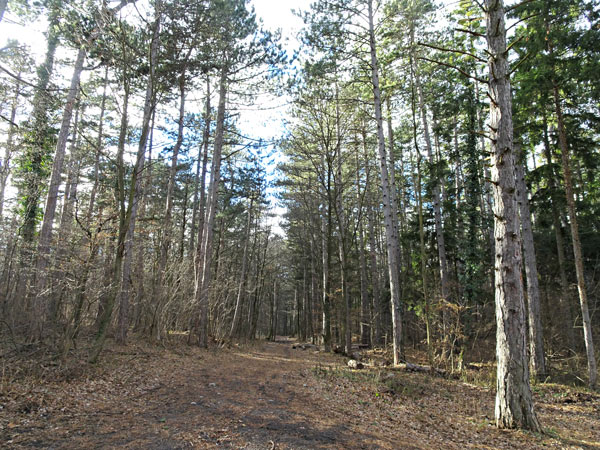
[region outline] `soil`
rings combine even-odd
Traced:
[[[99,365],[41,366],[42,375],[25,376],[4,367],[0,392],[0,446],[7,448],[43,448],[62,449],[87,448],[162,449],[217,448],[269,449],[372,449],[555,448],[600,448],[600,397],[596,394],[563,386],[541,384],[534,386],[537,413],[546,433],[499,430],[493,424],[494,392],[484,387],[425,373],[414,373],[382,367],[353,370],[346,367],[346,359],[310,348],[294,348],[291,341],[282,339],[277,342],[261,342],[249,346],[203,350],[191,347],[160,348],[138,343],[108,349]]]

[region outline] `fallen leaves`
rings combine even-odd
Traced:
[[[307,448],[539,448],[547,446],[567,448],[598,447],[600,397],[595,394],[558,385],[535,387],[537,412],[548,432],[545,437],[517,431],[500,431],[493,424],[494,394],[488,389],[426,373],[398,371],[373,364],[361,370],[348,369],[343,357],[292,349],[289,343],[260,343],[254,346],[232,350],[208,351],[186,347],[171,351],[137,343],[127,348],[110,349],[101,365],[81,367],[76,376],[52,377],[52,370],[61,371],[60,367],[45,366],[43,378],[15,377],[5,384],[0,396],[0,441],[16,448],[36,445],[55,448],[122,447],[144,448],[157,443],[166,448],[212,448],[219,446],[234,448]]]

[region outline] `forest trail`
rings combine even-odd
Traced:
[[[599,429],[600,397],[562,396],[561,402],[536,400],[541,419],[551,433],[545,437],[521,432],[497,430],[492,423],[494,394],[482,388],[425,374],[367,370],[358,372],[345,369],[345,359],[310,349],[292,348],[292,341],[282,339],[277,342],[261,342],[242,348],[202,350],[188,347],[182,351],[137,345],[110,348],[100,366],[82,371],[75,366],[61,372],[64,379],[47,380],[43,384],[22,382],[5,388],[0,400],[0,442],[11,448],[114,448],[147,449],[227,448],[265,449],[456,448],[600,448],[595,436]]]

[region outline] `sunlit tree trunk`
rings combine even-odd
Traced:
[[[204,219],[204,215],[206,188],[206,177],[208,161],[208,152],[211,121],[210,80],[207,75],[206,86],[206,96],[202,145],[199,152],[196,169],[195,184],[190,245],[190,254],[194,253],[196,245],[196,233],[198,236],[198,245],[201,245]]]
[[[104,119],[106,108],[108,77],[108,64],[105,69],[103,85],[103,91],[100,109],[98,131],[95,146],[95,157],[93,175],[93,183],[91,191],[86,219],[86,222],[89,226],[91,218],[95,208],[96,198],[100,182],[100,158],[103,147],[103,141]]]
[[[131,215],[126,237],[124,253],[120,292],[119,297],[119,314],[117,334],[117,341],[121,344],[125,344],[129,327],[130,320],[129,313],[131,301],[131,292],[133,284],[131,267],[133,259],[133,246],[135,235],[136,222],[140,205],[142,201],[143,194],[141,173],[144,169],[144,163],[145,151],[140,158],[142,158],[139,167],[140,173],[136,179],[134,200],[131,209]]]
[[[73,72],[71,83],[64,110],[53,162],[42,226],[39,235],[36,269],[36,289],[32,319],[37,322],[37,335],[42,336],[44,324],[51,314],[49,298],[46,294],[46,286],[50,254],[50,246],[52,238],[52,229],[58,201],[59,188],[62,182],[63,168],[72,115],[79,89],[79,82],[86,54],[81,48],[78,53]]]
[[[365,251],[364,220],[363,212],[359,213],[358,234],[357,238],[358,242],[359,263],[361,308],[360,317],[360,342],[364,345],[370,345],[371,337],[371,328],[372,324],[370,316],[370,301],[368,293],[368,289],[367,268]],[[356,207],[358,211],[364,211],[362,199],[364,195],[360,188],[360,159],[357,147],[356,156],[356,180],[357,202]]]
[[[250,199],[250,204],[247,211],[247,221],[243,247],[242,264],[238,287],[233,319],[230,331],[228,336],[233,337],[239,328],[239,323],[241,316],[242,300],[244,296],[246,281],[246,275],[248,263],[248,250],[250,238],[254,199],[252,195]]]
[[[54,63],[56,51],[59,41],[59,24],[62,6],[62,0],[53,0],[49,5],[47,44],[46,56],[43,63],[37,69],[38,80],[33,101],[33,109],[31,114],[32,122],[32,139],[27,144],[26,150],[29,166],[24,180],[25,184],[22,194],[24,206],[24,216],[21,234],[27,246],[34,240],[40,199],[44,182],[42,175],[46,154],[47,142],[49,138],[48,117],[48,111],[52,100],[48,88],[54,69]],[[29,264],[28,257],[25,256],[23,263]],[[26,286],[26,282],[20,285]]]
[[[525,328],[524,297],[521,276],[521,236],[518,215],[516,192],[515,159],[513,148],[512,102],[506,44],[506,34],[503,0],[486,0],[486,33],[489,57],[490,124],[492,148],[492,177],[494,188],[495,244],[495,270],[496,330],[497,386],[495,414],[497,426],[501,428],[524,428],[540,432],[540,426],[535,415],[529,379],[529,371]]]
[[[379,164],[384,212],[384,219],[388,260],[388,268],[390,284],[393,336],[393,364],[399,364],[403,360],[402,343],[402,330],[401,305],[399,279],[399,268],[398,253],[399,245],[397,235],[394,231],[397,218],[397,206],[391,193],[391,189],[383,128],[383,123],[381,101],[381,94],[379,84],[378,63],[376,51],[376,47],[372,0],[368,0],[369,36],[371,67],[371,78],[375,108],[375,115],[377,126],[378,150]]]
[[[432,168],[433,184],[433,203],[437,245],[438,251],[440,278],[441,292],[442,302],[449,302],[449,288],[447,262],[445,243],[442,221],[440,185],[440,181],[434,168],[435,162],[433,153],[426,107],[418,67],[415,74],[419,101],[419,106],[426,148],[430,166]],[[444,314],[444,325],[447,326],[447,318]]]
[[[5,197],[5,193],[7,181],[10,174],[11,167],[10,167],[13,151],[15,130],[16,126],[15,122],[18,104],[21,93],[21,83],[18,79],[15,90],[15,94],[11,106],[10,120],[7,139],[5,146],[4,158],[0,162],[0,224],[2,223]],[[17,78],[21,78],[21,73],[19,73]]]
[[[527,284],[527,301],[529,341],[529,354],[530,368],[532,375],[542,380],[546,373],[543,339],[543,329],[541,320],[540,297],[537,266],[528,196],[529,194],[525,179],[523,163],[517,160],[516,163],[517,191],[517,199],[519,206],[523,241],[524,261]]]
[[[219,102],[217,114],[214,149],[212,159],[211,176],[209,185],[205,220],[202,233],[202,244],[200,253],[197,258],[197,264],[195,294],[195,300],[199,310],[197,331],[198,337],[198,344],[202,347],[208,347],[208,305],[210,289],[213,277],[212,270],[213,229],[218,205],[218,189],[220,180],[221,160],[224,138],[225,115],[227,91],[227,65],[225,61],[221,71],[219,86]]]
[[[118,198],[119,224],[113,273],[113,285],[109,294],[107,305],[98,321],[98,330],[89,357],[89,362],[96,362],[103,348],[114,306],[120,294],[123,274],[123,263],[126,247],[127,236],[130,231],[132,237],[135,230],[130,227],[132,214],[137,201],[136,190],[139,186],[138,180],[141,175],[150,128],[151,121],[155,107],[157,84],[155,79],[160,45],[159,35],[161,26],[162,4],[161,0],[156,0],[155,5],[153,31],[150,49],[150,73],[147,82],[143,108],[142,125],[133,171],[126,197],[124,165],[123,161],[125,140],[127,129],[127,109],[125,104],[122,120],[118,154],[116,197]],[[126,91],[130,88],[126,80]],[[128,323],[119,325],[128,327]],[[129,305],[121,306],[128,309]]]

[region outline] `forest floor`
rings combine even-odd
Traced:
[[[101,363],[93,366],[73,362],[64,366],[42,365],[35,376],[21,374],[13,367],[3,367],[0,389],[0,448],[70,448],[186,449],[193,448],[297,449],[333,448],[338,449],[383,448],[387,449],[540,448],[600,448],[600,395],[564,386],[541,384],[534,386],[536,408],[545,433],[537,434],[519,431],[501,431],[494,427],[494,392],[483,386],[429,374],[392,370],[384,367],[350,370],[341,356],[322,353],[312,349],[293,348],[292,341],[282,339],[278,342],[260,342],[242,347],[201,349],[185,346],[163,348],[135,342],[126,347],[111,346],[103,355]]]

